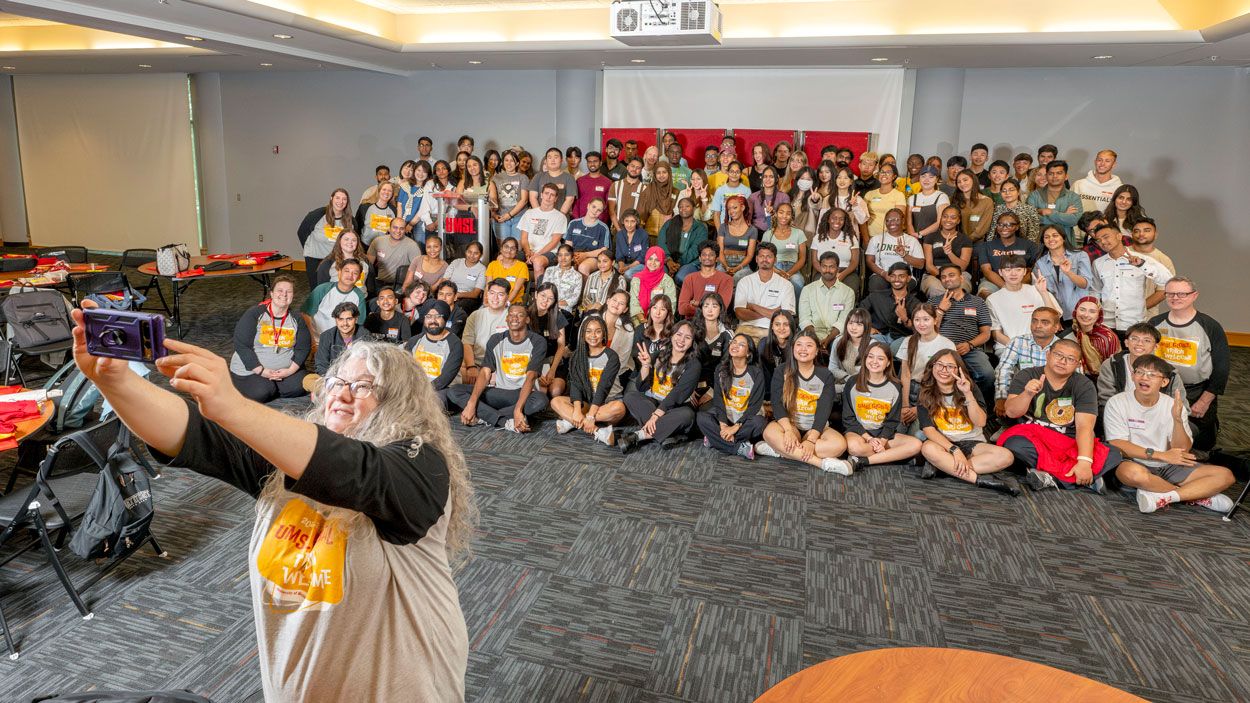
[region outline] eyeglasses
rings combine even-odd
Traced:
[[[353,382],[349,382],[343,379],[331,376],[327,376],[319,380],[322,392],[328,395],[335,395],[339,393],[343,387],[347,387],[353,399],[361,399],[369,397],[374,390],[375,386],[371,381],[361,380]]]
[[[1051,354],[1056,360],[1061,362],[1073,364],[1078,362],[1080,358],[1054,352],[1053,352]]]
[[[1144,369],[1134,369],[1132,373],[1133,377],[1143,378],[1148,380],[1159,379],[1163,378],[1163,375],[1156,371]]]
[[[1165,292],[1164,294],[1166,298],[1184,298],[1195,293],[1197,291],[1188,291],[1186,292]]]
[[[939,370],[948,372],[952,372],[956,371],[958,367],[953,364],[934,364],[934,370]]]
[[[1018,227],[1019,225],[1014,222],[1001,222],[997,224],[997,228],[1012,227]]]

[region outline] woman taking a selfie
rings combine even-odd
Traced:
[[[395,345],[371,342],[352,344],[322,377],[311,408],[302,420],[244,399],[233,386],[225,360],[205,349],[171,339],[165,341],[170,354],[156,362],[175,390],[191,394],[192,403],[137,376],[124,360],[91,356],[87,351],[82,310],[74,310],[74,357],[79,368],[100,390],[125,423],[159,459],[225,481],[257,498],[256,521],[247,557],[265,700],[290,702],[378,700],[433,701],[463,700],[468,647],[466,627],[448,559],[467,545],[475,510],[468,470],[430,383],[412,355]],[[344,658],[350,652],[368,652],[367,658]]]

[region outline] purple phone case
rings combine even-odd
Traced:
[[[166,355],[169,351],[164,347],[165,333],[165,318],[158,313],[100,309],[88,309],[83,311],[88,352],[92,355],[149,363]]]

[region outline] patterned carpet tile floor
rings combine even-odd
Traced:
[[[1244,512],[1227,524],[1215,513],[1191,505],[1143,516],[1127,498],[1080,492],[1030,492],[1014,499],[946,479],[923,481],[905,467],[876,467],[846,478],[774,459],[725,458],[694,443],[666,451],[650,445],[627,457],[577,434],[558,438],[548,415],[531,436],[454,426],[473,474],[482,515],[471,558],[453,565],[469,632],[468,701],[748,702],[794,672],[833,657],[880,647],[937,646],[988,651],[1062,668],[1155,701],[1248,701],[1250,691],[1250,520]],[[6,701],[90,688],[186,688],[221,702],[258,700],[258,662],[246,573],[246,550],[253,518],[250,498],[223,484],[174,467],[153,484],[158,512],[153,526],[170,558],[139,552],[86,593],[95,618],[82,622],[42,557],[29,553],[0,568],[0,600],[23,655],[0,665],[0,687]],[[184,297],[188,340],[228,354],[234,322],[260,289],[247,279],[197,284]],[[1250,449],[1250,351],[1235,350],[1234,383],[1222,403],[1222,446]],[[69,572],[79,583],[96,568],[63,551]],[[0,474],[13,458],[0,455]],[[307,290],[299,274],[297,300]]]

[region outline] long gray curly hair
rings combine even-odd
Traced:
[[[398,346],[389,343],[361,341],[351,344],[330,367],[326,375],[335,376],[349,359],[363,359],[368,370],[374,377],[374,393],[378,407],[362,422],[350,428],[345,436],[380,446],[411,439],[415,447],[431,445],[444,457],[449,475],[447,548],[449,559],[468,552],[471,533],[478,517],[474,491],[462,452],[452,436],[449,421],[433,388],[422,369],[411,355]],[[323,424],[327,395],[318,393],[303,419],[316,424]]]

